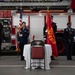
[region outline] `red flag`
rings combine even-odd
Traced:
[[[52,47],[52,56],[58,57],[58,53],[57,49],[56,42],[53,30],[51,23],[50,14],[48,10],[46,17],[47,29],[47,44],[50,44]]]

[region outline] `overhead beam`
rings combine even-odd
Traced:
[[[34,6],[36,7],[32,6],[23,6],[22,9],[25,10],[33,10],[37,11],[42,10],[47,10],[47,7],[45,6]],[[68,10],[69,9],[68,6],[50,6],[49,9],[52,10]],[[8,6],[4,7],[6,6],[2,6],[1,5],[0,10],[19,10],[19,6]]]
[[[70,2],[64,1],[60,2],[27,2],[29,3],[25,2],[20,2],[12,3],[14,2],[10,3],[6,2],[7,3],[1,2],[0,1],[0,6],[69,6],[70,4]]]

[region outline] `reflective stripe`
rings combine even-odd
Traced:
[[[12,34],[11,39],[16,39],[16,37],[17,36],[13,35]]]

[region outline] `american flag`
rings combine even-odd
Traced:
[[[20,16],[19,25],[22,26],[22,9],[20,9]]]
[[[22,26],[22,7],[20,7],[19,14],[20,12],[20,17],[18,30],[20,30],[20,26]],[[16,52],[19,52],[19,44],[17,40],[16,41]]]

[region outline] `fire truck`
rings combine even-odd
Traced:
[[[6,10],[7,11],[4,10],[0,11],[1,12],[3,12],[3,16],[4,17],[0,18],[0,21],[3,25],[3,36],[2,45],[2,49],[7,49],[12,50],[10,49],[15,50],[16,46],[17,38],[16,36],[17,32],[17,27],[19,24],[19,15],[16,11],[15,9],[14,11],[8,10],[10,11]],[[66,28],[67,24],[66,26],[67,22],[70,22],[72,19],[73,25],[74,23],[73,19],[74,21],[74,14],[69,15],[67,12],[65,14],[64,11],[52,11],[50,14],[54,16],[54,17],[53,21],[57,23],[57,29],[56,36],[57,46],[59,54],[59,55],[63,55],[65,52],[65,47],[66,49],[65,42],[65,41],[63,29]],[[34,13],[31,11],[26,11],[28,12],[24,12],[23,15],[23,21],[26,21],[27,26],[30,27],[31,23],[30,21],[33,21],[29,18],[31,18],[32,15],[33,17],[34,15],[35,19],[40,19],[38,15],[38,14],[41,15],[38,13]],[[45,26],[46,19],[45,15],[46,17],[46,12],[44,11],[40,12],[44,15],[43,16],[42,20],[43,18],[42,23],[43,21]],[[5,12],[5,14],[7,13],[10,15],[4,15]],[[75,28],[74,24],[73,27],[74,28]],[[42,38],[47,39],[45,37]],[[36,14],[36,18],[35,16]]]
[[[15,32],[15,28],[12,24],[12,21],[11,10],[0,10],[0,22],[2,23],[3,27],[3,34],[2,45],[1,49],[2,47],[2,50],[8,50],[14,47],[15,47],[16,40],[14,39],[16,39],[15,36],[16,36]]]

